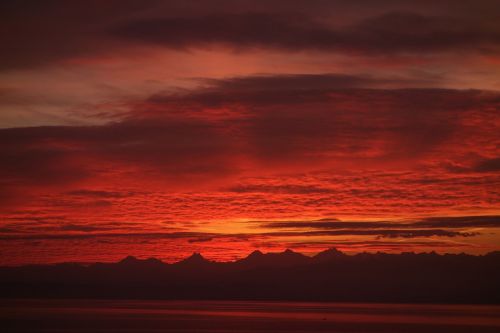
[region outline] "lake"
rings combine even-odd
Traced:
[[[297,332],[397,332],[442,333],[465,332],[477,333],[500,332],[500,306],[476,305],[381,304],[285,302],[225,301],[158,301],[116,300],[17,300],[0,300],[0,317],[2,332],[187,332]]]

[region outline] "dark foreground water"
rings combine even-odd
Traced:
[[[226,301],[150,301],[98,300],[0,300],[0,331],[5,332],[360,332],[389,332],[400,333],[409,332],[430,333],[469,332],[477,333],[500,332],[500,306],[453,305],[371,304],[325,303]]]

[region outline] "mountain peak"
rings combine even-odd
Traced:
[[[264,255],[260,250],[255,250],[247,256],[247,258],[254,257],[260,257]]]
[[[139,260],[135,257],[130,255],[120,261],[119,263],[134,263],[138,261]]]
[[[179,262],[179,263],[184,264],[202,264],[210,262],[202,256],[199,252],[194,252],[192,255],[185,259]]]
[[[286,250],[280,253],[277,253],[277,255],[281,255],[292,258],[305,258],[307,257],[303,254],[298,252],[296,252],[291,249],[286,249]]]
[[[329,248],[319,253],[314,256],[314,259],[319,260],[328,260],[332,258],[337,258],[345,255],[344,253],[340,251],[335,248]]]
[[[165,264],[162,261],[156,258],[152,257],[149,258],[144,260],[145,262],[153,264]]]
[[[139,259],[134,256],[130,255],[120,261],[119,260],[119,264],[126,265],[139,265],[137,264],[146,265],[161,265],[165,264],[160,260],[155,258],[141,259]]]
[[[193,254],[185,260],[198,260],[196,261],[202,260],[204,261],[207,260],[203,257],[201,253],[197,252],[193,252]]]
[[[493,251],[488,253],[487,252],[486,256],[491,256],[489,257],[498,256],[500,257],[500,251]]]

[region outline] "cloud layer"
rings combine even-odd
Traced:
[[[3,1],[0,5],[0,108],[0,249],[4,263],[110,260],[140,254],[174,260],[200,250],[214,259],[233,259],[256,248],[273,250],[291,247],[308,253],[336,245],[346,251],[441,251],[483,253],[498,249],[500,126],[500,22],[498,1],[441,1],[344,0],[196,1],[87,1]]]

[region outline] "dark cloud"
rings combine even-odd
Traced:
[[[474,171],[481,172],[495,172],[500,171],[500,157],[496,157],[498,158],[485,159],[479,162],[473,169]]]
[[[16,232],[16,229],[3,227],[0,227],[0,233],[12,233]]]
[[[67,231],[88,232],[92,232],[99,231],[117,229],[115,228],[111,228],[102,226],[86,225],[64,224],[57,228],[62,231]]]
[[[431,217],[413,221],[370,221],[366,222],[350,221],[325,221],[321,220],[309,221],[278,221],[274,222],[258,221],[253,221],[263,227],[269,228],[300,229],[323,229],[327,230],[348,229],[352,230],[365,229],[384,229],[395,228],[399,229],[432,228],[448,228],[452,229],[467,228],[500,228],[500,216],[493,215],[487,216],[468,216],[446,217]]]
[[[0,174],[6,182],[13,182],[17,185],[35,184],[52,185],[69,183],[89,176],[88,170],[79,166],[70,159],[71,152],[65,149],[34,144],[23,146],[13,141],[0,144],[0,150],[2,155],[2,159],[0,163]],[[0,130],[0,136],[6,132]]]
[[[426,218],[416,222],[414,225],[419,225],[423,227],[453,228],[500,228],[500,216],[495,215],[487,216],[468,216],[446,217],[432,217]]]
[[[0,42],[3,47],[0,56],[0,69],[17,69],[48,65],[76,57],[91,57],[116,50],[117,45],[108,39],[103,37],[103,31],[114,22],[119,22],[153,6],[159,1],[154,0],[145,2],[136,0],[113,0],[104,2],[96,0],[77,0],[70,3],[62,0],[50,0],[46,1],[26,0],[21,1],[7,0],[0,3]]]
[[[153,43],[176,49],[202,48],[217,45],[226,45],[238,50],[245,48],[271,48],[285,50],[318,50],[330,52],[345,52],[353,54],[414,54],[449,51],[491,53],[498,53],[500,31],[498,23],[498,4],[493,1],[467,1],[458,3],[447,1],[421,1],[417,2],[395,1],[362,1],[355,4],[345,1],[230,1],[224,0],[205,3],[194,0],[179,1],[145,1],[133,0],[117,1],[77,0],[69,2],[60,0],[39,1],[29,0],[23,1],[5,0],[0,6],[0,43],[5,46],[0,56],[0,69],[15,69],[56,64],[72,58],[93,57],[119,53],[133,48],[135,44]]]
[[[474,232],[463,232],[453,231],[438,229],[418,229],[414,230],[386,230],[377,235],[383,238],[406,238],[429,237],[435,236],[440,237],[472,237],[480,235],[480,233]],[[375,231],[373,234],[377,234]]]
[[[75,232],[94,233],[114,231],[126,229],[132,227],[137,227],[139,224],[123,223],[110,223],[88,224],[82,224],[68,223],[63,220],[55,220],[47,219],[31,220],[27,219],[25,220],[20,218],[18,222],[9,223],[5,226],[9,227],[3,232],[13,234],[9,236],[15,237],[21,234],[29,238],[32,237],[36,237],[47,232]]]
[[[386,229],[381,228],[377,229],[346,228],[337,230],[305,231],[286,231],[265,233],[261,235],[276,237],[291,237],[302,236],[306,237],[323,236],[375,236],[379,238],[407,238],[430,237],[434,236],[439,237],[473,237],[480,234],[476,232],[464,232],[440,229],[399,229],[400,226],[392,224]]]
[[[479,233],[473,232],[462,232],[437,229],[412,229],[408,230],[390,229],[378,229],[376,230],[342,230],[318,232],[312,232],[308,235],[340,236],[376,236],[382,238],[407,238],[430,237],[434,236],[439,237],[471,237],[479,235]],[[307,234],[307,232],[303,234]]]
[[[177,177],[183,174],[190,175],[217,173],[224,173],[224,153],[227,147],[222,138],[210,124],[196,121],[150,121],[133,120],[99,126],[80,127],[76,126],[70,127],[59,126],[6,129],[0,130],[0,150],[3,157],[0,163],[0,174],[4,179],[14,182],[18,185],[29,184],[41,184],[68,183],[88,177],[98,175],[102,169],[99,163],[105,161],[153,169],[157,171],[161,169],[167,179],[172,173]],[[73,195],[99,196],[104,197],[106,193],[76,191]]]
[[[258,162],[259,166],[290,165],[303,161],[310,167],[322,167],[326,162],[340,166],[343,161],[363,160],[366,166],[381,160],[390,161],[409,158],[413,159],[431,151],[460,131],[459,118],[467,111],[484,107],[496,101],[498,95],[472,91],[433,89],[369,89],[352,87],[384,83],[382,79],[330,74],[320,75],[299,75],[257,76],[219,80],[207,80],[208,85],[183,94],[157,94],[146,100],[131,104],[132,110],[128,116],[120,121],[97,126],[54,126],[0,129],[0,175],[6,184],[25,185],[49,185],[68,184],[99,175],[111,166],[121,165],[133,171],[137,166],[147,175],[173,180],[206,180],[237,173],[242,166],[241,158]],[[327,188],[303,188],[299,186],[289,185],[281,188],[235,188],[231,191],[257,191],[298,193],[329,192]],[[74,196],[115,197],[123,194],[83,191],[68,193]],[[226,107],[229,115],[215,118],[210,112],[212,107]]]
[[[397,88],[411,88],[428,87],[438,83],[440,78],[415,77],[411,78],[379,77],[368,75],[353,75],[329,73],[321,74],[304,74],[258,75],[220,79],[199,78],[195,80],[200,84],[200,88],[183,93],[176,94],[162,93],[156,94],[150,97],[147,102],[160,105],[171,105],[177,107],[187,104],[191,107],[199,105],[210,107],[214,107],[234,104],[238,105],[267,106],[284,104],[289,105],[300,103],[318,103],[330,101],[332,93],[341,93],[348,89],[352,92],[372,89]]]
[[[204,78],[196,79],[202,87],[183,93],[159,93],[151,96],[146,102],[155,105],[171,106],[176,108],[201,106],[208,107],[218,107],[228,105],[268,106],[277,105],[291,105],[299,103],[318,103],[330,101],[329,93],[340,90],[351,89],[358,89],[381,88],[395,86],[419,86],[429,82],[429,80],[385,78],[381,78],[364,75],[350,75],[330,73],[324,74],[294,74],[272,75],[259,75],[221,79],[212,79]]]
[[[238,106],[267,107],[284,105],[288,107],[299,104],[310,104],[317,107],[323,103],[328,103],[333,107],[341,105],[345,102],[371,103],[378,107],[383,106],[383,101],[404,115],[414,114],[416,109],[425,109],[425,112],[434,112],[445,113],[451,110],[464,110],[482,103],[490,103],[495,105],[500,101],[500,97],[495,93],[486,94],[477,90],[461,90],[428,88],[440,80],[436,78],[418,77],[408,78],[384,77],[369,75],[350,75],[330,73],[322,74],[301,74],[259,75],[221,79],[196,79],[200,84],[199,88],[179,93],[161,92],[153,95],[145,101],[138,103],[137,113],[144,114],[148,105],[154,106],[153,110],[165,113],[169,108],[180,110],[186,109],[191,110],[202,107]],[[371,112],[380,111],[376,109]]]
[[[324,248],[341,247],[347,250],[375,250],[383,248],[386,249],[397,249],[399,250],[403,249],[408,250],[408,248],[416,247],[417,248],[425,247],[440,248],[440,247],[447,248],[452,248],[457,245],[451,242],[432,240],[423,241],[413,240],[406,240],[403,242],[395,242],[388,240],[374,240],[360,241],[336,240],[334,241],[317,241],[299,242],[289,243],[289,246],[298,248],[303,247],[320,247]],[[461,246],[472,246],[468,244],[461,244]]]
[[[72,231],[80,233],[39,233],[0,235],[0,240],[8,240],[62,239],[117,238],[124,238],[171,239],[185,239],[191,243],[212,241],[214,239],[251,240],[253,239],[281,237],[304,237],[327,236],[376,236],[382,238],[406,238],[429,237],[433,236],[442,237],[471,237],[480,234],[436,229],[407,229],[403,230],[395,229],[363,230],[337,230],[315,231],[292,231],[233,234],[194,232],[172,232],[168,233],[162,232],[104,232],[102,231],[114,229],[106,227],[77,225],[69,224],[57,228],[58,231]],[[47,228],[47,231],[56,230],[56,228]]]
[[[391,228],[397,224],[388,221],[366,222],[337,221],[326,221],[318,220],[316,221],[281,221],[275,222],[255,221],[253,222],[262,223],[262,227],[273,228],[285,228],[328,229],[368,229]],[[401,227],[400,224],[396,226]]]
[[[303,105],[286,105],[275,107],[267,112],[256,112],[254,116],[247,124],[259,156],[264,159],[286,160],[297,157],[298,152],[306,153],[304,158],[322,158],[335,159],[339,162],[347,155],[351,158],[369,155],[384,145],[383,151],[378,151],[388,159],[400,157],[416,156],[430,150],[450,137],[455,130],[458,113],[468,106],[458,101],[465,96],[460,93],[456,94],[449,91],[427,90],[355,90],[328,91],[329,102],[313,102]],[[459,106],[449,102],[456,98]]]
[[[213,240],[215,238],[213,237],[200,237],[202,238],[197,238],[189,239],[188,242],[191,243],[198,243],[209,242]]]
[[[300,236],[304,237],[327,236],[374,236],[378,238],[406,238],[433,237],[431,236],[440,237],[473,237],[481,234],[477,232],[466,232],[438,229],[396,229],[401,226],[392,224],[386,229],[381,228],[369,229],[353,228],[355,229],[344,228],[337,230],[305,231],[285,231],[265,233],[263,235],[274,237],[293,237]]]
[[[451,50],[488,52],[497,51],[500,38],[500,26],[488,24],[487,18],[485,21],[462,19],[451,17],[443,17],[431,15],[424,15],[408,12],[390,12],[364,20],[346,32],[348,41],[344,45],[348,48],[363,51],[370,51],[378,53],[403,52],[426,52]]]
[[[106,238],[140,238],[163,239],[200,239],[213,236],[217,236],[217,234],[190,232],[176,232],[172,233],[150,232],[112,232],[106,233],[100,232],[92,233],[91,230],[81,230],[85,227],[76,226],[75,229],[81,229],[71,231],[83,231],[86,233],[62,233],[40,234],[18,235],[8,235],[0,236],[0,239],[5,240],[11,240],[28,239],[32,240],[41,239],[58,239],[62,240],[67,239],[83,239]]]
[[[290,194],[329,194],[338,192],[333,189],[315,186],[297,185],[293,185],[244,185],[236,186],[225,189],[226,191],[238,193],[253,193],[258,192],[267,193]]]
[[[82,197],[101,198],[122,198],[129,197],[135,195],[135,193],[133,192],[125,192],[111,191],[97,190],[79,189],[81,190],[76,190],[70,191],[66,193],[72,196]]]
[[[200,15],[196,17],[174,17],[142,20],[129,23],[116,30],[117,35],[143,42],[151,42],[174,48],[206,47],[219,44],[232,46],[238,48],[244,47],[257,48],[267,47],[294,50],[310,49],[345,52],[386,54],[406,52],[430,52],[454,50],[481,52],[497,52],[500,39],[500,27],[494,22],[471,20],[461,18],[433,16],[410,12],[388,12],[340,27],[332,27],[324,23],[320,23],[313,17],[305,17],[299,14],[254,12],[250,13]]]
[[[219,79],[200,79],[200,81],[219,91],[230,91],[231,93],[256,91],[263,90],[273,92],[281,90],[295,91],[298,90],[324,90],[354,88],[362,88],[379,87],[382,85],[408,83],[406,82],[416,83],[412,80],[392,79],[374,77],[366,75],[353,75],[329,73],[323,74],[294,74],[272,75],[260,75]]]
[[[331,158],[341,158],[347,154],[352,158],[358,155],[366,156],[371,151],[377,150],[373,143],[382,145],[387,158],[418,156],[445,141],[457,131],[457,122],[463,112],[495,102],[496,94],[486,95],[478,91],[464,91],[440,89],[367,89],[362,87],[388,85],[390,80],[352,76],[327,74],[323,75],[294,75],[262,76],[208,81],[210,85],[184,94],[157,94],[148,99],[146,106],[136,111],[142,114],[159,115],[174,112],[183,112],[201,117],[205,109],[215,107],[227,108],[234,119],[226,120],[230,125],[239,127],[245,136],[246,143],[250,143],[258,158],[286,161],[290,158],[296,158],[298,152],[308,152],[306,158],[316,158],[321,155]]]

